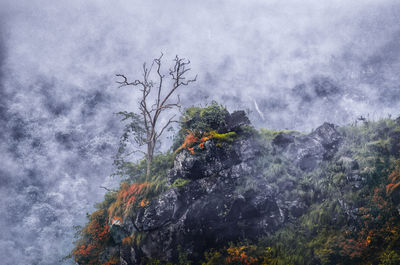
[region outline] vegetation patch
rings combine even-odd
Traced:
[[[177,178],[173,183],[171,186],[172,187],[182,187],[186,185],[186,184],[190,182],[190,180],[189,179]]]
[[[101,254],[103,250],[110,242],[109,227],[107,219],[107,215],[105,210],[99,210],[92,213],[89,217],[89,222],[80,232],[81,239],[76,242],[76,246],[72,253],[76,262],[80,264],[102,264],[101,259]]]
[[[187,150],[193,155],[195,154],[195,151],[199,151],[204,149],[205,147],[205,143],[210,140],[214,139],[217,143],[217,147],[222,142],[233,142],[237,135],[236,132],[218,133],[217,131],[213,130],[209,132],[204,132],[204,133],[189,131],[189,129],[183,143],[177,150],[176,148],[175,154],[182,150],[186,149]]]
[[[312,171],[303,172],[282,154],[274,150],[273,141],[278,135],[299,136],[300,132],[261,130],[257,133],[257,138],[265,147],[257,158],[254,169],[279,196],[280,207],[298,207],[299,214],[287,214],[284,225],[267,236],[251,241],[244,238],[216,249],[208,249],[203,257],[203,264],[305,264],[400,264],[400,161],[397,137],[400,128],[393,120],[388,119],[374,122],[369,121],[357,126],[345,126],[338,129],[344,140],[333,157],[324,160]],[[237,139],[239,133],[226,130],[226,119],[227,111],[223,106],[214,103],[206,108],[194,107],[187,109],[181,121],[182,126],[174,145],[175,152],[171,151],[155,156],[152,163],[151,178],[146,180],[146,161],[135,163],[120,161],[117,174],[124,177],[118,190],[106,193],[104,201],[97,205],[98,210],[88,216],[88,224],[78,232],[79,238],[72,253],[74,260],[80,264],[118,264],[120,247],[139,246],[145,241],[147,233],[143,231],[124,237],[120,243],[113,242],[110,229],[113,225],[122,224],[129,218],[133,217],[169,188],[186,186],[190,180],[178,177],[169,187],[166,180],[167,173],[173,164],[174,154],[185,149],[194,154],[202,152],[207,146],[207,140],[226,145]],[[243,175],[244,185],[236,188],[248,191],[257,189],[257,179]],[[199,260],[191,261],[188,253],[179,253],[178,264],[190,264]],[[147,264],[172,264],[148,257]],[[287,202],[298,202],[298,205],[286,205]],[[118,249],[116,253],[110,253],[110,249]]]

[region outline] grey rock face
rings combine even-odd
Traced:
[[[110,227],[110,234],[114,242],[119,243],[121,243],[122,239],[125,237],[127,232],[122,225],[118,223],[119,224],[112,224]]]
[[[126,249],[121,252],[125,264],[135,264],[144,256],[166,260],[176,260],[178,254],[176,246],[181,245],[181,251],[188,253],[195,259],[200,257],[205,249],[224,244],[229,241],[238,239],[242,237],[255,238],[262,233],[267,233],[278,226],[282,222],[275,198],[274,192],[267,184],[261,185],[256,189],[240,190],[236,189],[245,181],[244,177],[252,173],[252,164],[255,160],[260,148],[253,139],[240,139],[234,143],[227,149],[217,147],[215,143],[209,142],[202,153],[193,155],[189,152],[183,151],[177,155],[173,169],[169,172],[169,182],[172,183],[178,178],[190,180],[185,186],[172,188],[153,201],[146,207],[141,209],[133,221],[135,229],[146,234],[145,238],[140,245],[140,249]]]
[[[277,135],[273,142],[276,149],[275,151],[283,153],[285,157],[296,164],[301,170],[308,171],[315,169],[323,159],[328,159],[334,155],[337,150],[342,138],[336,129],[336,125],[325,123],[308,135],[290,134],[282,134]]]
[[[204,150],[198,152],[194,155],[185,150],[177,154],[173,167],[170,171],[168,177],[170,186],[178,178],[189,180],[183,187],[172,187],[159,197],[150,202],[148,206],[141,208],[135,217],[130,220],[124,220],[123,229],[128,235],[135,231],[145,234],[139,246],[122,246],[121,253],[121,264],[139,264],[144,257],[149,257],[167,261],[176,261],[178,257],[178,244],[181,251],[187,253],[192,260],[199,260],[206,249],[222,246],[228,242],[244,238],[254,239],[273,232],[285,222],[289,211],[291,216],[298,217],[304,213],[307,206],[301,201],[296,200],[281,202],[276,190],[269,185],[257,168],[255,163],[258,157],[264,149],[254,137],[240,137],[232,143],[219,146],[214,141],[207,141]],[[280,152],[303,170],[310,170],[316,167],[320,161],[332,155],[336,150],[341,138],[335,129],[334,125],[326,123],[309,135],[278,135],[273,142],[275,152]],[[250,187],[245,185],[248,178],[257,184]],[[242,125],[246,125],[247,121],[240,121]],[[231,124],[231,128],[238,128]]]

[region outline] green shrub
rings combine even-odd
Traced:
[[[129,183],[142,182],[146,180],[146,160],[144,159],[136,163],[124,161],[119,161],[117,167],[117,172],[112,175],[117,176],[122,177],[124,181]],[[159,180],[166,177],[168,170],[172,168],[173,164],[174,156],[172,152],[168,150],[168,152],[155,155],[152,162],[151,167],[151,173],[149,181]]]
[[[181,125],[183,130],[187,130],[204,132],[214,130],[219,131],[226,127],[226,118],[229,114],[229,113],[224,106],[218,104],[218,103],[214,101],[208,106],[203,108],[199,107],[191,107],[186,110],[181,120]]]
[[[380,265],[396,265],[400,264],[400,256],[396,251],[392,250],[385,250],[387,251],[383,252],[380,258]]]
[[[190,107],[186,109],[180,121],[180,125],[181,127],[178,133],[175,137],[172,149],[175,150],[179,148],[183,143],[188,130],[189,131],[201,133],[213,131],[213,130],[219,133],[225,133],[224,129],[226,128],[226,119],[229,113],[224,106],[220,105],[217,102],[213,101],[209,106],[203,108],[199,107]]]

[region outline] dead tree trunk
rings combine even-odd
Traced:
[[[158,58],[154,59],[149,69],[144,63],[143,66],[143,78],[130,82],[125,75],[117,74],[118,77],[122,78],[122,81],[117,81],[120,87],[129,86],[139,87],[141,94],[141,99],[139,102],[139,113],[142,117],[143,123],[142,125],[145,132],[145,138],[143,142],[147,145],[146,152],[140,150],[141,145],[138,140],[138,151],[144,153],[146,158],[146,180],[149,180],[151,173],[151,166],[153,159],[156,145],[161,136],[172,123],[177,122],[175,119],[176,114],[172,115],[165,124],[159,124],[160,118],[165,111],[171,109],[176,108],[181,109],[179,94],[174,102],[171,97],[180,86],[187,86],[191,83],[196,81],[197,77],[186,79],[186,73],[192,69],[188,68],[190,61],[183,58],[175,57],[173,66],[168,70],[168,75],[172,80],[172,86],[166,89],[165,84],[166,75],[161,72],[161,61],[163,54]],[[154,74],[156,82],[152,80]],[[154,73],[152,69],[156,69]],[[152,94],[153,91],[157,93]]]

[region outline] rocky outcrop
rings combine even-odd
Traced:
[[[141,208],[133,218],[125,220],[123,224],[116,224],[111,228],[117,240],[121,240],[123,232],[128,235],[135,231],[144,235],[140,243],[134,246],[122,245],[120,253],[122,264],[140,264],[146,256],[166,261],[176,261],[180,251],[188,254],[192,260],[200,260],[204,250],[224,245],[228,242],[244,238],[254,239],[273,232],[285,222],[288,214],[297,217],[303,214],[307,206],[302,200],[293,200],[283,202],[278,189],[271,186],[257,165],[257,159],[261,153],[267,151],[255,135],[245,135],[241,132],[244,126],[248,126],[248,120],[242,112],[229,116],[227,131],[234,131],[239,134],[234,142],[220,145],[214,141],[206,141],[203,151],[193,154],[185,149],[176,155],[173,167],[168,174],[169,189],[159,197],[151,201],[148,206]],[[341,138],[334,125],[326,123],[308,135],[296,134],[278,134],[273,141],[273,152],[279,152],[303,171],[312,170],[323,160],[333,155],[337,149]],[[178,179],[184,180],[185,185],[173,186]]]
[[[297,133],[281,133],[277,135],[273,141],[274,153],[280,152],[288,159],[297,165],[301,170],[310,171],[316,168],[321,161],[331,158],[335,153],[337,151],[342,138],[335,125],[329,123],[325,123],[310,134],[304,135]]]

